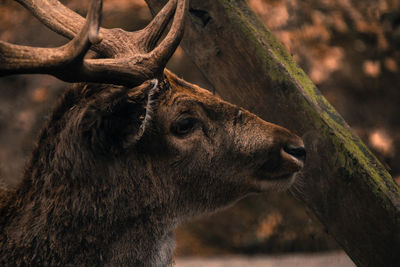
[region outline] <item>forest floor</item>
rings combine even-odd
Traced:
[[[352,267],[356,266],[344,252],[329,252],[331,253],[303,254],[293,254],[278,256],[255,256],[251,257],[245,256],[230,256],[210,258],[192,258],[194,257],[180,258],[176,259],[176,267],[200,267],[204,266],[211,267],[220,267],[224,266],[237,267],[244,267],[248,266],[257,267],[280,267],[278,266],[287,267],[341,267]]]

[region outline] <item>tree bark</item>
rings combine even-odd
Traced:
[[[191,0],[185,35],[182,47],[224,99],[248,109],[268,121],[278,123],[303,136],[308,150],[308,157],[303,175],[302,193],[298,195],[326,227],[328,231],[338,242],[358,266],[400,266],[400,190],[383,166],[354,133],[342,118],[321,94],[284,48],[256,16],[244,0]],[[166,1],[146,0],[152,11],[158,11]]]

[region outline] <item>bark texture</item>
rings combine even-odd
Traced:
[[[182,47],[192,59],[223,98],[248,109],[268,121],[278,123],[302,135],[308,148],[308,159],[303,175],[299,197],[315,214],[358,266],[398,266],[400,258],[400,190],[384,167],[353,132],[343,119],[320,93],[303,71],[298,67],[290,55],[256,16],[244,0],[191,0]],[[146,0],[153,11],[158,11],[166,1]]]

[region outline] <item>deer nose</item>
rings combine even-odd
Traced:
[[[286,153],[303,162],[304,164],[306,157],[306,152],[305,147],[301,146],[296,146],[286,145],[288,146],[284,146],[283,149]]]

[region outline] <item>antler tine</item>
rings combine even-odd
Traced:
[[[188,0],[177,0],[177,4],[174,17],[171,28],[167,35],[156,48],[147,54],[143,54],[135,52],[129,53],[122,57],[114,58],[88,59],[84,61],[83,67],[85,71],[89,75],[87,81],[99,81],[132,87],[140,84],[145,81],[162,75],[164,69],[167,63],[179,44],[183,36],[184,28],[184,17],[188,7]],[[140,50],[141,47],[134,48],[133,45],[138,44],[138,40],[132,40],[132,43],[124,44],[133,50]],[[126,36],[135,36],[138,32],[129,33],[121,32]],[[166,10],[170,8],[168,6]],[[166,23],[164,20],[162,23]],[[175,2],[175,0],[170,1]]]
[[[144,29],[139,32],[145,34],[142,38],[143,46],[146,52],[153,50],[156,45],[162,34],[172,17],[175,11],[177,0],[170,0],[162,9]]]
[[[57,0],[15,0],[18,2],[28,10],[40,21],[50,29],[72,40],[79,32],[79,29],[82,29],[85,23],[85,19],[75,12],[63,5]],[[99,30],[101,36],[103,36],[103,40],[101,43],[95,44],[91,47],[91,49],[105,56],[113,56],[117,52],[123,51],[123,47],[117,47],[119,42],[114,42],[114,37],[112,31],[113,30],[101,28]]]
[[[99,1],[92,0],[91,5],[89,8],[87,16],[85,25],[79,34],[83,34],[87,31],[85,31],[85,26],[88,25],[88,38],[91,44],[97,44],[101,42],[103,38],[102,34],[100,33],[99,33],[102,16],[102,4],[103,4],[102,0],[97,0]]]
[[[175,51],[179,44],[183,36],[184,32],[184,20],[186,13],[188,9],[188,0],[178,0],[174,18],[172,24],[171,28],[167,35],[155,49],[150,53],[163,68],[163,70],[169,59]]]
[[[88,12],[87,19],[84,26],[78,35],[71,41],[65,45],[57,48],[43,48],[24,46],[11,44],[0,40],[0,75],[18,74],[25,73],[40,73],[51,74],[63,80],[69,80],[70,77],[79,76],[73,65],[81,65],[83,58],[90,47],[92,43],[102,41],[98,34],[101,18],[102,0],[92,0],[91,5]]]
[[[85,22],[84,18],[83,18],[78,14],[66,7],[56,0],[15,0],[27,9],[33,15],[40,21],[49,28],[58,33],[70,39],[74,38],[82,28]]]

